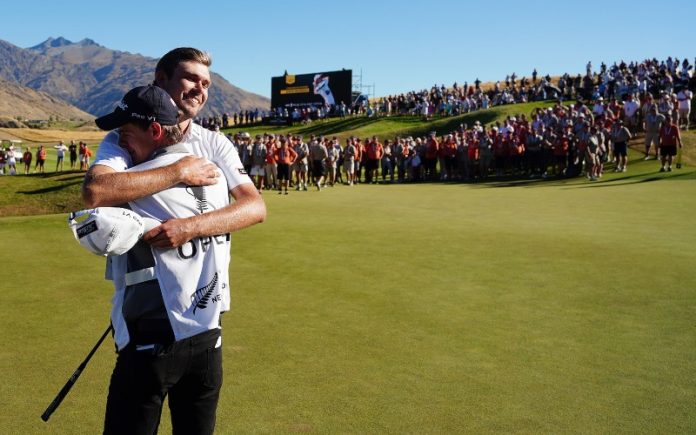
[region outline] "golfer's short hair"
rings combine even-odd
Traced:
[[[175,144],[181,142],[183,139],[183,133],[178,125],[161,125],[164,135],[164,145],[167,146]],[[144,120],[135,120],[131,122],[139,127],[143,131],[147,130],[150,126],[152,122]]]
[[[165,54],[158,62],[156,66],[155,73],[162,71],[169,78],[171,78],[176,68],[180,62],[187,61],[193,61],[204,65],[210,67],[212,63],[212,59],[209,54],[198,49],[190,47],[180,47],[172,50]]]

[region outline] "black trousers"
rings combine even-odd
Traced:
[[[131,343],[119,352],[110,383],[106,409],[104,434],[157,434],[164,398],[169,394],[169,404],[172,420],[173,434],[210,434],[214,432],[217,405],[222,382],[222,347],[215,347],[220,337],[220,329],[214,329],[165,346],[159,345],[150,346]]]

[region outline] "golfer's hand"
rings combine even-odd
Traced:
[[[218,167],[204,158],[193,156],[188,156],[181,159],[173,165],[178,172],[180,181],[189,186],[203,186],[216,184],[218,182],[219,172]]]
[[[196,236],[193,226],[187,219],[171,219],[173,220],[164,221],[161,225],[154,228],[144,234],[142,239],[153,247],[160,248],[175,248],[184,244]]]

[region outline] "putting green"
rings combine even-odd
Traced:
[[[505,182],[482,184],[364,185],[279,195],[264,193],[269,212],[266,223],[233,235],[233,309],[224,319],[225,382],[219,408],[217,433],[543,433],[688,433],[696,431],[693,406],[696,401],[696,331],[694,327],[696,243],[692,220],[696,207],[696,186],[693,168],[667,174],[655,174],[654,162],[635,163],[627,174],[607,174],[601,181]],[[114,359],[112,343],[107,340],[48,424],[38,418],[107,326],[111,288],[102,278],[103,260],[82,250],[72,238],[62,214],[33,217],[0,219],[1,261],[5,267],[0,287],[0,361],[1,433],[98,433],[101,429],[107,384]],[[166,411],[160,433],[171,432]]]

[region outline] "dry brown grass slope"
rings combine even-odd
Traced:
[[[93,120],[94,116],[44,92],[39,91],[14,83],[0,79],[0,117],[16,119],[20,118],[32,120],[47,120],[51,118],[59,120],[79,120],[86,121]]]

